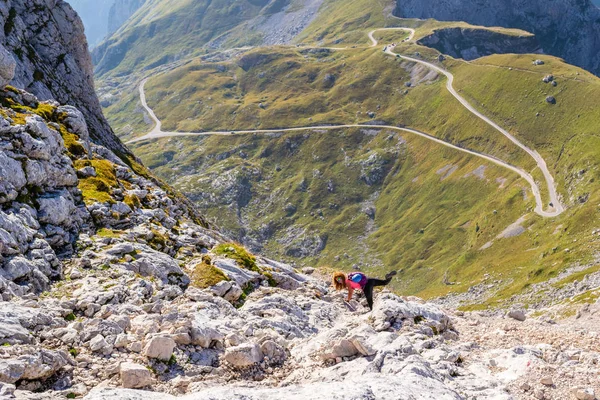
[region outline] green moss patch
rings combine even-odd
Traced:
[[[96,176],[80,179],[78,187],[82,192],[86,204],[91,204],[95,202],[115,203],[114,199],[111,197],[110,192],[112,188],[118,188],[119,184],[115,174],[114,164],[106,160],[76,160],[74,164],[76,169],[79,169],[88,166],[94,167],[96,171]]]
[[[196,265],[191,275],[191,285],[198,288],[207,288],[213,286],[222,281],[228,281],[229,279],[221,270],[212,265],[208,262],[204,260],[202,263]]]
[[[213,249],[214,253],[234,260],[242,267],[249,270],[260,273],[261,272],[256,263],[256,257],[247,251],[243,246],[233,243],[225,243],[217,246]]]

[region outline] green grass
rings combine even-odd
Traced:
[[[191,274],[191,281],[192,286],[197,287],[202,289],[207,288],[213,286],[222,281],[227,281],[229,280],[225,274],[220,270],[209,263],[209,262],[204,261],[201,263],[197,264]]]
[[[115,201],[111,195],[111,189],[119,187],[119,183],[116,177],[114,166],[110,161],[97,159],[95,160],[77,160],[74,164],[75,168],[79,169],[88,166],[94,167],[97,176],[91,176],[86,178],[80,179],[78,187],[81,191],[86,204],[91,204],[95,202],[99,202],[114,203]]]
[[[257,272],[261,272],[259,268],[256,263],[256,257],[247,251],[243,246],[233,243],[224,243],[216,246],[213,250],[214,253],[234,260],[242,267],[251,271]]]

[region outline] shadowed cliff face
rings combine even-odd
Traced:
[[[493,54],[502,54],[506,53],[525,54],[543,52],[535,36],[515,36],[498,33],[483,29],[448,28],[434,31],[434,33],[419,40],[418,43],[422,45],[434,48],[444,54],[457,58],[462,58],[466,60],[471,60]]]
[[[41,100],[53,99],[62,104],[70,104],[81,110],[89,127],[91,138],[97,143],[105,146],[119,153],[129,153],[114,134],[104,117],[94,90],[93,69],[82,22],[73,9],[63,0],[10,0],[0,3],[0,41],[13,56],[17,63],[15,74],[11,84],[34,94]]]
[[[591,0],[551,0],[547,1],[533,0],[492,0],[484,2],[473,0],[398,0],[394,12],[395,16],[411,18],[432,18],[445,21],[458,20],[485,26],[498,26],[522,29],[534,33],[546,53],[561,57],[571,63],[586,69],[596,74],[600,74],[600,9],[592,4]]]

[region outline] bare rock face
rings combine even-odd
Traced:
[[[493,54],[502,54],[506,53],[519,54],[523,54],[538,53],[542,52],[539,44],[534,36],[517,36],[505,35],[501,33],[483,29],[461,28],[447,28],[434,31],[432,34],[418,40],[419,44],[434,48],[442,53],[457,58],[462,58],[466,60],[471,60]]]
[[[97,143],[119,152],[128,153],[128,151],[115,136],[104,117],[94,90],[93,69],[82,22],[73,9],[63,0],[9,0],[0,3],[0,42],[13,57],[16,63],[14,70],[14,78],[10,79],[11,61],[0,50],[0,87],[3,81],[11,80],[11,84],[34,94],[41,100],[55,100],[62,104],[69,104],[78,108],[84,115],[90,131],[91,138]]]
[[[588,0],[496,0],[482,2],[477,0],[398,0],[393,14],[400,17],[425,19],[430,18],[445,21],[465,21],[476,25],[518,28],[533,33],[546,53],[561,57],[570,63],[600,75],[600,9]]]
[[[15,72],[16,62],[13,57],[4,47],[5,46],[0,45],[0,88],[4,88],[13,78]]]

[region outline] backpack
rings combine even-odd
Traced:
[[[365,277],[366,276],[362,273],[358,272],[354,272],[348,275],[348,279],[352,281],[353,282],[358,283],[360,284],[363,280]]]

